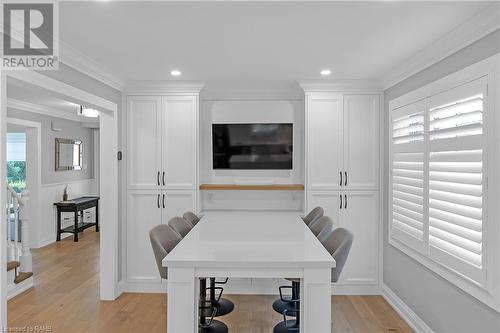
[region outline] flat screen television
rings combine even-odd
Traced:
[[[239,123],[237,124],[212,124],[213,169],[282,169],[280,170],[292,169],[293,145],[293,123]]]

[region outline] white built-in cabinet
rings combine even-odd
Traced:
[[[305,181],[306,195],[306,210],[308,211],[317,206],[323,207],[326,215],[331,217],[336,227],[348,228],[354,235],[354,242],[340,280],[336,285],[344,287],[346,293],[361,291],[365,292],[376,291],[378,287],[380,270],[379,249],[380,227],[380,168],[380,140],[379,136],[381,93],[354,93],[338,91],[327,92],[323,91],[306,90],[305,99],[305,117],[306,149],[305,153],[306,177]]]
[[[126,96],[126,126],[127,148],[124,154],[127,165],[127,188],[126,203],[127,207],[126,224],[126,251],[125,268],[126,282],[130,284],[139,284],[137,288],[141,290],[148,290],[145,285],[160,285],[160,280],[150,243],[149,232],[155,225],[167,223],[172,217],[182,215],[186,210],[197,212],[198,174],[198,93],[179,93],[160,96],[147,94]]]
[[[306,150],[307,188],[313,190],[358,189],[378,189],[379,173],[379,95],[351,95],[335,93],[329,94],[306,94]]]

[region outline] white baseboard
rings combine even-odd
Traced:
[[[7,300],[9,300],[14,297],[29,289],[33,287],[34,285],[33,277],[31,277],[27,279],[18,284],[15,284],[12,280],[11,285],[9,280],[9,282],[7,296]]]
[[[124,293],[167,293],[167,284],[166,280],[161,283],[139,282],[132,282],[120,281],[119,286],[119,294]]]
[[[379,284],[367,284],[351,285],[347,284],[343,285],[337,285],[333,284],[332,287],[332,295],[381,295],[381,290]]]
[[[384,298],[408,324],[411,327],[418,333],[435,333],[419,316],[390,289],[387,285],[383,284],[382,287],[382,295]]]

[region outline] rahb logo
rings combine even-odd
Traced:
[[[57,1],[52,1],[48,0],[44,1],[30,0],[32,1],[2,1],[2,11],[1,16],[3,20],[2,48],[0,69],[5,70],[26,69],[43,70],[54,70],[58,69],[58,6]]]

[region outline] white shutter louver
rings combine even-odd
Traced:
[[[391,231],[392,236],[416,250],[422,251],[424,212],[423,200],[424,188],[424,156],[423,150],[424,134],[424,111],[422,103],[416,103],[396,110],[393,114],[392,127],[392,165],[391,188],[392,192]]]
[[[429,140],[430,145],[429,168],[429,256],[444,265],[459,272],[476,281],[481,281],[482,256],[483,250],[482,241],[483,223],[483,126],[483,94],[474,92],[480,91],[481,87],[477,84],[470,84],[469,95],[463,96],[463,87],[456,92],[450,91],[434,97],[437,101],[446,100],[455,97],[451,102],[431,107],[429,111]]]

